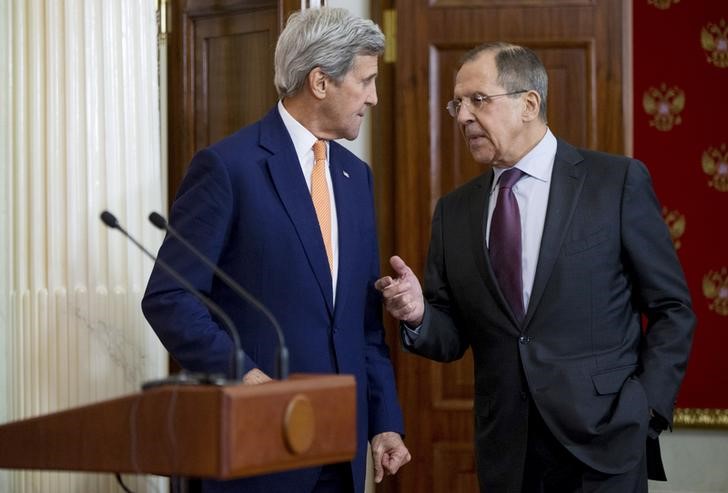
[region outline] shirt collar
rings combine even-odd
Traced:
[[[299,162],[304,162],[307,153],[312,153],[312,147],[318,138],[295,119],[285,108],[281,100],[278,103],[278,109],[284,124],[293,142]],[[327,156],[328,154],[328,142],[326,142],[327,146]]]
[[[557,148],[557,142],[555,137],[548,127],[546,132],[538,144],[519,160],[514,166],[528,175],[546,183],[549,182]],[[494,168],[494,178],[492,188],[496,187],[498,179],[503,172],[509,168]]]

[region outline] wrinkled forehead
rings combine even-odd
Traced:
[[[458,71],[455,80],[454,95],[459,96],[470,95],[475,92],[488,93],[492,94],[496,91],[502,89],[497,82],[497,71],[495,63],[495,52],[488,51],[480,54],[475,58],[466,62]]]

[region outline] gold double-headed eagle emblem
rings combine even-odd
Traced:
[[[663,206],[662,211],[663,219],[668,227],[674,248],[677,250],[681,247],[681,239],[685,232],[686,226],[686,219],[684,215],[675,210],[670,210]]]
[[[720,68],[724,68],[728,67],[728,25],[725,19],[721,19],[718,24],[710,23],[701,30],[701,44],[703,48],[707,53],[707,61]]]
[[[711,177],[708,185],[721,192],[728,192],[728,151],[724,142],[719,148],[710,147],[703,153],[702,160],[702,167],[704,172]]]
[[[703,293],[711,302],[709,309],[720,315],[724,316],[728,315],[728,269],[724,267],[718,271],[711,271],[703,277]]]
[[[646,113],[653,116],[650,125],[661,131],[667,131],[671,130],[673,126],[681,123],[682,121],[680,114],[684,108],[685,104],[685,93],[675,85],[668,89],[665,83],[662,83],[659,88],[651,87],[644,93],[643,100],[643,106]]]

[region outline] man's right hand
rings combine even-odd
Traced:
[[[253,368],[244,375],[243,378],[242,383],[246,385],[255,385],[265,383],[272,380],[269,376],[257,368]]]
[[[421,325],[424,314],[424,300],[420,283],[412,271],[400,257],[394,256],[389,260],[396,277],[386,276],[379,279],[375,282],[375,288],[383,294],[385,308],[392,316],[414,328]]]

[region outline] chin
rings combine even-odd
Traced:
[[[471,154],[475,161],[481,164],[491,164],[495,157],[494,153],[482,150],[474,149],[470,149]]]
[[[351,141],[356,139],[357,138],[359,133],[359,129],[357,127],[357,129],[353,131],[347,132],[343,135],[343,139],[344,138]]]

